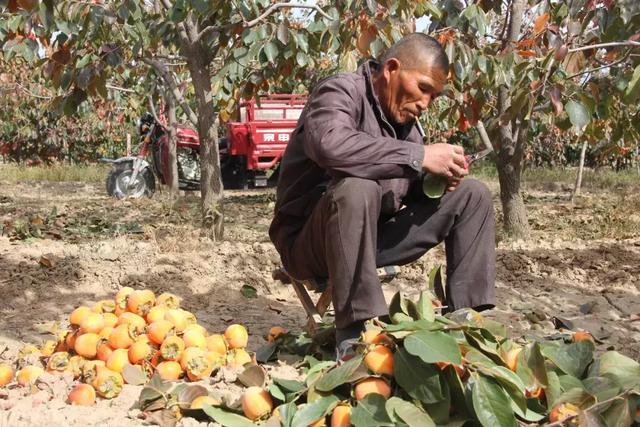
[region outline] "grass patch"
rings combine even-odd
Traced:
[[[606,168],[602,168],[597,170],[589,169],[585,169],[583,173],[582,186],[582,190],[597,190],[628,189],[640,186],[640,176],[636,169],[627,169],[619,172]],[[522,188],[536,188],[545,186],[546,184],[557,183],[571,186],[573,189],[577,175],[577,168],[527,168],[522,175]],[[487,162],[473,168],[472,175],[485,180],[498,180],[498,175],[497,170],[494,164]]]
[[[104,182],[111,167],[110,165],[95,164],[85,165],[63,165],[41,166],[29,166],[10,164],[0,164],[0,180],[15,183],[22,181],[40,181],[63,182]]]

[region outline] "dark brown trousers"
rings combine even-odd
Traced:
[[[388,310],[375,267],[408,264],[444,240],[447,262],[446,304],[453,310],[464,307],[487,308],[494,305],[495,257],[495,232],[492,196],[487,187],[477,180],[465,178],[456,190],[447,194],[440,199],[430,199],[424,196],[418,198],[389,218],[381,217],[382,189],[376,181],[351,177],[333,182],[314,208],[310,217],[289,248],[285,268],[296,278],[329,278],[333,286],[332,298],[337,328],[345,328],[353,322],[387,314]]]

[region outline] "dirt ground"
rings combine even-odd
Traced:
[[[66,327],[66,318],[75,306],[113,296],[122,285],[176,293],[185,299],[183,303],[210,332],[222,332],[229,323],[244,323],[250,332],[250,349],[255,350],[266,341],[262,338],[271,326],[277,325],[299,331],[305,323],[304,313],[291,288],[273,281],[270,274],[280,260],[267,235],[274,199],[274,191],[227,192],[225,240],[216,244],[200,236],[198,225],[198,197],[190,193],[171,203],[167,194],[157,194],[152,200],[118,201],[107,198],[101,184],[28,182],[15,184],[0,181],[0,223],[6,224],[0,242],[0,361],[13,361],[24,344],[41,344],[55,321]],[[587,193],[573,205],[567,201],[567,189],[554,184],[546,188],[530,188],[525,192],[533,234],[527,241],[498,241],[497,281],[498,307],[486,315],[508,324],[512,336],[553,336],[559,326],[590,330],[600,341],[599,350],[614,349],[640,360],[640,191],[636,188],[604,193]],[[133,406],[141,387],[128,386],[116,400],[99,402],[95,408],[70,407],[64,401],[71,379],[48,379],[52,385],[29,391],[19,388],[0,389],[0,426],[112,425],[123,426],[143,424]],[[412,296],[426,286],[426,275],[434,265],[444,262],[443,247],[437,247],[414,264],[403,267],[400,276],[384,288],[389,299],[398,288]],[[37,215],[44,221],[42,238],[16,234],[16,224],[25,219],[31,223]],[[245,284],[257,289],[257,298],[246,298],[239,290]],[[198,425],[194,419],[183,419],[178,425]],[[497,183],[489,183],[497,196]]]

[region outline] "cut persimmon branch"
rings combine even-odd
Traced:
[[[628,46],[635,47],[640,47],[640,42],[628,40],[625,41],[601,43],[592,45],[581,46],[569,49],[568,52],[569,53],[593,49],[596,49],[610,47]]]

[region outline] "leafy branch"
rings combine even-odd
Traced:
[[[334,19],[327,14],[316,4],[290,3],[275,3],[270,6],[260,15],[253,20],[247,21],[243,18],[242,28],[250,28],[264,21],[269,16],[276,12],[277,10],[287,8],[291,9],[295,8],[306,9],[312,9],[316,11],[324,17],[330,20]],[[214,32],[220,32],[235,26],[236,24],[224,24],[226,25],[209,26],[200,31],[195,41],[199,41],[208,34]]]

